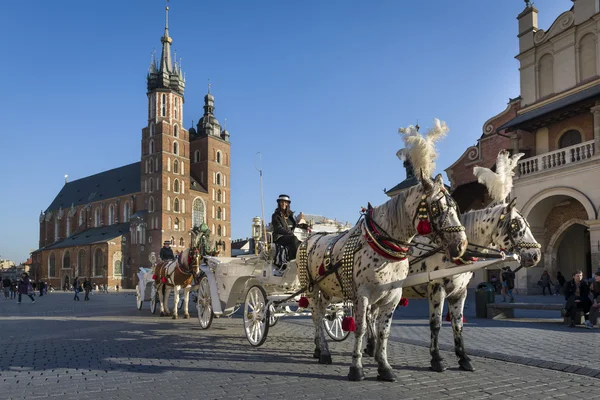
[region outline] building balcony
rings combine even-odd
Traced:
[[[518,162],[518,177],[527,177],[533,175],[565,168],[579,163],[583,163],[592,158],[596,155],[596,142],[593,140],[571,146],[525,159]]]

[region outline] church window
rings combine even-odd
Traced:
[[[217,235],[220,236],[222,235],[222,229],[221,225],[218,225],[217,230]]]
[[[179,219],[176,217],[174,221],[174,230],[179,230]]]
[[[155,102],[156,100],[154,95],[150,95],[149,97],[150,109],[150,117],[151,119],[155,118],[155,111],[156,107],[155,106]]]
[[[223,186],[227,186],[227,176],[225,175],[223,175]]]
[[[161,114],[164,118],[166,115],[166,95],[164,94],[162,94],[162,109]]]
[[[217,210],[217,219],[220,220],[222,216],[222,212],[221,207],[218,207]]]
[[[222,193],[220,189],[217,192],[217,199],[216,201],[218,202],[222,202]]]
[[[59,216],[55,217],[54,230],[54,241],[57,241],[59,237],[59,224],[58,217]]]
[[[192,216],[192,226],[195,227],[200,227],[201,225],[205,220],[205,209],[203,201],[199,198],[197,198],[193,201]]]
[[[149,192],[153,192],[153,180],[151,177],[149,180]]]
[[[217,151],[216,156],[216,162],[219,164],[221,164],[222,160],[221,153],[220,151]]]
[[[70,254],[68,250],[64,252],[63,258],[63,262],[62,269],[69,269],[71,268],[70,261]]]
[[[150,140],[149,145],[149,154],[150,154],[154,153],[154,141],[152,140]]]
[[[120,260],[114,260],[113,269],[113,271],[114,275],[118,276],[122,275],[122,261]]]
[[[212,227],[211,232],[213,236],[215,233],[215,225],[213,224],[212,223]]]
[[[175,114],[175,119],[179,119],[179,98],[177,97],[175,97],[175,110],[174,108]],[[175,136],[177,136],[176,134]]]
[[[184,168],[185,164],[182,160],[181,165],[181,175],[184,175]]]
[[[563,148],[573,146],[577,144],[581,143],[581,135],[579,131],[575,130],[569,130],[566,132],[560,137],[559,142],[559,148]]]
[[[104,259],[103,254],[101,249],[96,249],[96,250],[94,254],[94,261],[92,275],[95,276],[101,276],[101,271],[103,270],[104,264]]]
[[[152,123],[150,123],[149,130],[149,136],[153,136],[154,134],[154,124]]]
[[[157,191],[160,189],[160,181],[158,177],[156,179],[156,183],[155,187]]]
[[[175,238],[172,236],[171,235],[170,242],[174,244],[177,243],[175,242]]]
[[[95,210],[94,219],[94,226],[96,227],[100,227],[101,221],[101,212],[100,208],[96,208]]]
[[[226,208],[223,208],[222,217],[223,220],[226,220]]]
[[[149,212],[153,212],[155,211],[154,208],[155,207],[154,202],[154,198],[152,197],[149,198],[149,203],[148,210]]]
[[[177,179],[175,179],[173,185],[173,190],[175,193],[179,193],[179,180]]]
[[[174,160],[173,165],[173,173],[178,174],[179,166],[179,164],[177,160]]]
[[[178,155],[178,144],[179,143],[175,142],[173,144],[173,153],[176,155]]]
[[[69,237],[71,233],[71,219],[68,215],[66,218],[66,233],[65,237]]]
[[[149,163],[147,159],[145,163],[144,162],[145,166],[145,173],[148,173],[149,169]]]
[[[196,163],[200,162],[200,151],[198,150],[197,149],[194,153],[194,162]]]
[[[130,206],[129,202],[125,202],[123,208],[123,218],[124,216],[123,222],[129,222],[130,214]]]
[[[155,172],[160,172],[160,166],[158,158],[157,158],[154,160]]]
[[[179,199],[177,198],[174,199],[173,210],[174,212],[178,212],[180,211],[179,208]]]
[[[56,275],[56,260],[54,252],[52,252],[49,257],[48,264],[48,277],[55,277]]]
[[[178,129],[179,131],[178,125],[175,125],[174,128],[174,137],[178,137]]]
[[[179,242],[179,246],[183,247],[184,245],[184,241],[183,237],[180,237]]]
[[[112,203],[109,207],[108,224],[111,225],[115,223],[115,208],[113,204]]]
[[[79,213],[78,226],[81,226],[84,222],[84,217],[85,219],[84,215],[85,211],[82,209]]]
[[[217,185],[221,185],[221,175],[222,174],[218,173],[216,175],[216,183]]]
[[[85,272],[84,273],[85,267],[85,251],[83,250],[79,250],[78,254],[77,263],[77,275],[79,276],[83,276]]]

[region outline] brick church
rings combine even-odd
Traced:
[[[147,77],[147,92],[148,104],[147,121],[141,132],[141,150],[140,161],[66,183],[47,209],[40,214],[39,248],[32,253],[32,278],[49,282],[55,288],[72,282],[75,277],[90,277],[94,283],[127,288],[135,287],[138,268],[150,266],[165,240],[171,240],[173,252],[182,251],[190,245],[191,229],[204,223],[211,229],[215,250],[225,257],[231,254],[230,225],[230,150],[229,133],[221,127],[214,114],[214,98],[209,89],[204,99],[204,112],[195,128],[183,129],[185,79],[180,66],[171,56],[172,39],[169,35],[167,7],[167,22],[165,26],[160,60],[152,60]]]

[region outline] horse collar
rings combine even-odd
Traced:
[[[373,208],[369,203],[367,212],[365,214],[365,220],[364,224],[366,233],[365,238],[367,242],[374,251],[384,257],[394,261],[400,261],[406,259],[409,249],[408,247],[402,247],[398,241],[390,237],[386,233],[383,229],[376,224],[372,217]]]

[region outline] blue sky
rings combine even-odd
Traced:
[[[505,109],[508,99],[519,95],[517,17],[524,8],[524,1],[360,1],[356,0],[258,1],[170,1],[170,5],[170,35],[187,77],[184,116],[187,129],[202,116],[203,97],[210,79],[218,119],[231,133],[232,239],[250,236],[251,218],[261,214],[258,170],[254,167],[256,152],[262,153],[265,214],[269,219],[279,193],[290,194],[294,211],[325,215],[343,221],[356,222],[362,205],[385,203],[387,190],[406,178],[404,168],[394,153],[403,146],[397,128],[418,122],[426,130],[435,116],[446,121],[451,131],[440,145],[438,173],[450,165],[481,136],[483,122]],[[160,40],[164,27],[164,2],[156,0],[51,1],[23,0],[3,3],[0,15],[2,95],[0,99],[0,161],[0,257],[23,262],[39,243],[39,212],[47,208],[63,185],[65,173],[73,180],[140,160],[140,134],[146,118],[146,75],[153,48],[160,56]],[[539,0],[539,27],[546,30],[556,17],[573,6],[570,0]]]

